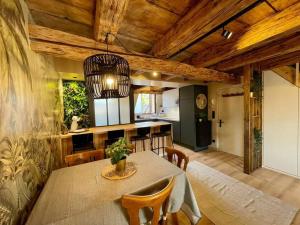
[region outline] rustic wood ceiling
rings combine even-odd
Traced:
[[[223,71],[229,71],[244,65],[236,62],[239,56],[244,57],[246,63],[258,63],[257,60],[250,59],[246,54],[253,50],[261,54],[261,61],[271,60],[271,58],[280,55],[256,49],[271,44],[273,40],[289,40],[289,35],[297,42],[299,29],[300,0],[270,0],[266,1],[248,0],[145,0],[51,0],[44,1],[37,0],[26,0],[33,16],[30,23],[99,41],[103,41],[105,32],[115,33],[116,38],[111,36],[112,46],[124,46],[132,51],[152,55],[161,59],[175,60],[193,65],[197,67],[207,67]],[[228,23],[225,28],[233,32],[233,37],[227,41],[221,36],[222,28],[216,29],[225,22],[239,14],[241,14]],[[292,42],[286,50],[280,57],[300,50],[295,47],[296,43]],[[279,22],[284,24],[286,18],[286,27],[281,26],[276,30],[278,20],[277,15],[284,15]],[[252,40],[248,44],[242,43],[246,37],[246,42]],[[102,9],[111,12],[103,13]],[[231,66],[231,58],[235,64]]]

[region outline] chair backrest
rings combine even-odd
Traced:
[[[104,148],[105,146],[105,149],[109,147],[111,145],[119,140],[120,139],[107,139],[109,140],[105,140],[104,144],[105,144]]]
[[[140,136],[146,136],[150,134],[150,127],[144,127],[142,128],[138,128],[137,130],[137,134]]]
[[[83,152],[74,154],[65,156],[65,162],[68,167],[71,166],[77,165],[93,161],[104,159],[104,150],[99,150],[85,151]]]
[[[154,194],[150,195],[141,195],[143,196],[135,195],[124,195],[122,198],[122,206],[127,209],[129,216],[130,221],[130,225],[140,225],[139,212],[140,209],[147,207],[149,207],[153,209],[153,214],[151,222],[151,225],[158,225],[158,224],[160,217],[160,210],[162,207],[163,213],[163,219],[166,218],[166,215],[168,208],[169,197],[173,188],[174,184],[174,178],[170,178],[172,179],[168,182],[167,186],[160,191]]]
[[[172,125],[170,124],[166,124],[168,125],[161,125],[160,128],[160,132],[171,132]]]
[[[124,137],[124,130],[116,130],[112,131],[108,131],[107,135],[109,140],[113,139],[117,139],[117,140],[122,137]]]
[[[183,169],[185,172],[189,161],[189,157],[187,155],[180,151],[173,148],[167,147],[166,146],[166,150],[168,159],[169,162],[173,163],[174,158],[176,158],[177,164],[178,167],[181,168],[181,165],[184,160],[184,162]]]

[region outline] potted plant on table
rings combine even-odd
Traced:
[[[105,150],[107,155],[107,156],[111,158],[111,163],[114,165],[116,165],[116,171],[120,173],[124,172],[126,167],[126,158],[131,152],[131,148],[130,146],[125,139],[126,138],[120,138],[120,139],[111,145]]]

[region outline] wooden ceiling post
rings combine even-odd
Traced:
[[[129,0],[97,0],[96,3],[96,8],[94,28],[94,33],[96,41],[100,41],[104,42],[108,33],[112,35],[108,35],[108,43],[112,43],[114,41],[115,37],[117,34],[120,27],[122,21],[126,12]]]
[[[252,72],[252,68],[249,64],[243,68],[243,75],[244,81],[243,79],[244,95],[244,173],[250,174],[252,170],[251,166],[252,164],[252,157],[251,144],[252,140],[251,121],[251,109],[250,105],[251,101],[250,96],[250,88]]]

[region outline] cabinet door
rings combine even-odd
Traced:
[[[197,146],[200,147],[206,147],[211,144],[211,121],[203,121],[201,122],[197,121],[196,124],[196,133],[197,137],[196,138]]]
[[[119,124],[119,101],[116,97],[115,99],[109,99],[107,100],[108,106],[108,125],[114,125]]]
[[[129,97],[125,97],[127,98],[120,98],[120,122],[121,124],[125,124],[130,123],[130,106]]]
[[[194,99],[194,86],[186,86],[184,87],[183,87],[179,89],[180,93],[180,99]]]
[[[105,99],[95,99],[94,101],[95,119],[95,125],[98,126],[106,126],[108,125],[107,110],[107,100]]]
[[[173,141],[177,143],[180,143],[180,122],[175,122],[171,123],[173,124]]]
[[[180,113],[181,133],[181,143],[185,144],[192,147],[195,146],[196,143],[195,132],[196,134],[194,112],[191,108],[193,108],[194,100],[195,99],[183,99],[185,100],[180,100]]]

